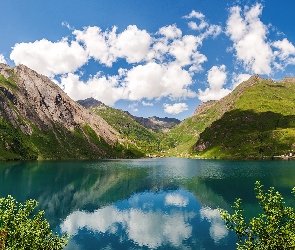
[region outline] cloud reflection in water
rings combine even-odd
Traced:
[[[71,234],[74,238],[80,234],[82,230],[90,232],[97,238],[107,235],[115,235],[118,241],[125,240],[127,235],[127,240],[140,247],[147,247],[153,249],[164,245],[168,245],[179,248],[184,248],[184,241],[192,237],[193,225],[192,220],[198,216],[199,207],[192,209],[195,205],[188,208],[192,194],[183,190],[168,192],[161,192],[156,194],[152,193],[143,193],[134,195],[130,199],[113,204],[96,210],[92,212],[82,211],[76,211],[70,214],[61,224],[61,231]],[[212,238],[218,240],[218,237],[225,237],[226,235],[216,233],[216,225],[219,226],[214,216],[210,211],[204,210],[201,215],[203,219],[207,219],[211,224],[210,233]]]

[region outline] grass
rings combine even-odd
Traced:
[[[252,158],[256,159],[277,156],[291,152],[295,146],[295,118],[294,99],[295,83],[277,83],[267,80],[262,80],[255,85],[246,89],[244,93],[235,101],[233,109],[227,112],[219,119],[214,122],[201,133],[198,141],[197,146],[207,145],[205,149],[197,152],[198,156],[208,158],[240,158],[247,159]]]

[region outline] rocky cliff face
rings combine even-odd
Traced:
[[[86,109],[74,101],[55,84],[48,78],[35,72],[24,65],[20,65],[12,68],[4,64],[0,64],[0,76],[2,80],[2,84],[0,84],[0,119],[7,121],[15,127],[20,129],[25,135],[32,135],[35,126],[39,131],[44,132],[49,130],[56,134],[56,140],[59,141],[60,139],[54,129],[55,125],[65,128],[69,131],[74,131],[81,128],[86,125],[88,126],[96,133],[97,137],[103,139],[108,145],[113,146],[118,142],[119,136],[118,132],[105,122],[105,120]],[[90,146],[95,149],[100,154],[106,153],[92,142],[87,134],[82,131],[84,133],[85,139],[89,141]]]
[[[147,118],[134,116],[129,113],[130,112],[125,111],[126,115],[127,114],[134,120],[143,126],[156,132],[161,132],[159,131],[165,132],[167,131],[181,122],[181,121],[175,118],[170,118],[166,117],[164,118],[160,118],[155,116]]]

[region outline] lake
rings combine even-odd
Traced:
[[[45,210],[45,216],[55,232],[72,234],[66,250],[116,249],[235,249],[236,238],[233,233],[227,231],[218,213],[218,208],[230,209],[237,197],[242,198],[246,216],[253,216],[259,212],[253,187],[256,180],[260,180],[267,190],[272,185],[284,195],[287,204],[294,206],[293,198],[291,191],[295,184],[295,161],[235,161],[201,160],[170,158],[157,159],[78,161],[45,161],[0,163],[0,197],[6,197],[9,193],[21,203],[30,198],[39,200],[39,209]]]

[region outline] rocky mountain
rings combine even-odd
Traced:
[[[142,117],[139,117],[131,115],[128,111],[126,111],[124,112],[130,116],[130,117],[143,126],[156,132],[166,132],[181,122],[181,121],[175,118],[170,118],[166,117],[164,118],[160,118],[155,116],[146,118]]]
[[[4,64],[0,64],[0,134],[1,138],[0,143],[0,160],[13,159],[21,159],[90,158],[113,157],[126,157],[131,156],[134,154],[129,149],[127,155],[123,144],[124,138],[102,118],[81,106],[70,98],[55,84],[48,78],[35,72],[24,65],[20,65],[12,68]]]
[[[132,147],[136,147],[141,151],[146,154],[151,154],[156,155],[161,151],[169,148],[169,145],[165,142],[167,142],[163,133],[159,133],[145,127],[136,121],[130,113],[122,110],[113,108],[106,105],[102,103],[97,103],[94,99],[89,101],[92,103],[96,103],[89,108],[92,112],[98,115],[103,118],[113,127],[125,138],[128,138],[128,148]],[[80,103],[82,101],[77,101]]]
[[[173,127],[180,123],[181,121],[175,118],[170,118],[166,117],[164,118],[160,118],[155,116],[147,118],[134,116],[127,111],[119,110],[120,111],[118,114],[122,112],[123,112],[129,116],[135,121],[144,127],[152,130],[156,132],[166,132]],[[79,100],[77,101],[78,103],[86,108],[96,108],[100,110],[106,109],[110,108],[108,106],[97,100],[93,98],[88,98],[84,100]]]
[[[227,96],[217,101],[210,101],[199,105],[194,114],[180,123],[177,119],[152,117],[148,118],[136,117],[127,112],[109,107],[98,101],[90,98],[78,103],[69,98],[59,87],[48,78],[39,74],[23,65],[12,68],[4,64],[0,64],[0,160],[49,159],[82,159],[142,157],[148,154],[177,156],[184,157],[245,159],[270,158],[286,155],[294,155],[295,145],[295,78],[288,77],[278,82],[255,75],[241,84]]]
[[[286,78],[279,82],[275,82],[270,79],[264,79],[257,75],[253,75],[249,80],[242,83],[230,94],[218,101],[212,101],[201,104],[197,109],[192,117],[186,119],[179,125],[172,129],[171,136],[178,142],[178,146],[170,153],[185,156],[190,156],[206,158],[240,158],[244,159],[271,158],[291,153],[295,148],[295,110],[294,106],[295,96],[295,82],[294,78]]]
[[[95,99],[91,97],[92,98],[88,98],[84,100],[78,100],[77,103],[78,103],[87,109],[89,108],[93,108],[104,105],[102,102]]]

